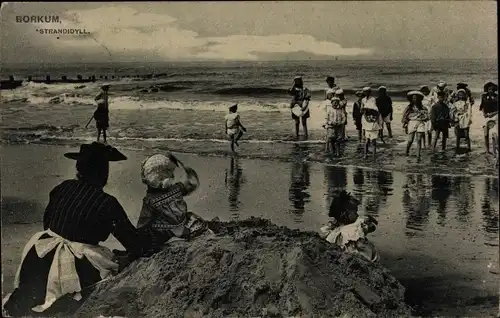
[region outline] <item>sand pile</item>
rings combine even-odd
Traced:
[[[75,315],[77,317],[117,316],[134,317],[257,317],[288,317],[292,316],[313,317],[373,317],[408,316],[410,308],[403,303],[404,289],[394,277],[385,269],[356,256],[345,254],[322,239],[315,233],[303,232],[276,226],[265,220],[253,218],[245,221],[225,223],[210,222],[217,235],[201,237],[191,242],[174,242],[163,251],[149,258],[142,259],[133,263],[117,276],[100,284]]]

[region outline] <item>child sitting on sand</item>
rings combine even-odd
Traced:
[[[321,228],[321,235],[329,242],[335,244],[347,252],[359,254],[372,262],[379,262],[379,255],[374,245],[366,237],[367,234],[375,231],[377,222],[373,217],[360,217],[358,214],[359,201],[350,194],[345,191],[337,191],[334,195],[329,211],[330,220],[328,224]]]
[[[331,105],[327,106],[327,110],[324,127],[327,131],[327,141],[330,145],[330,149],[332,156],[340,156],[340,142],[342,138],[342,133],[344,124],[346,118],[344,110],[341,105],[339,97],[333,97],[331,101]]]
[[[231,149],[234,153],[234,145],[239,146],[238,141],[242,136],[246,129],[241,123],[239,114],[237,113],[238,105],[234,104],[229,107],[229,113],[225,117],[225,130],[231,141]]]
[[[173,155],[169,153],[166,155],[159,154],[151,156],[142,163],[141,173],[142,181],[147,187],[147,191],[143,200],[143,204],[138,223],[138,230],[149,233],[153,241],[151,249],[153,253],[159,250],[163,244],[173,237],[188,239],[192,238],[201,234],[207,230],[207,225],[202,219],[189,212],[184,197],[194,192],[199,187],[199,181],[197,173],[191,168],[185,166]],[[185,172],[184,180],[176,182],[174,172],[177,167],[181,168]]]

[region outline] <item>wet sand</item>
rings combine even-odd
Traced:
[[[303,145],[296,145],[288,155],[291,160],[287,162],[229,157],[224,158],[179,154],[180,159],[197,170],[201,179],[201,188],[186,200],[192,211],[206,218],[218,217],[222,220],[237,220],[253,216],[266,218],[279,225],[317,231],[327,219],[327,209],[332,191],[343,188],[354,193],[362,202],[361,210],[376,217],[380,227],[370,236],[381,252],[382,262],[407,289],[406,298],[419,315],[448,316],[494,316],[498,309],[498,275],[491,272],[488,265],[493,264],[492,269],[498,271],[498,179],[478,176],[451,176],[404,174],[399,172],[326,165],[307,161],[308,152]],[[50,189],[63,180],[74,176],[74,162],[63,157],[63,153],[76,149],[60,146],[34,145],[4,146],[0,148],[2,157],[2,251],[3,293],[10,291],[23,246],[31,235],[42,228],[41,222]],[[144,189],[140,181],[139,170],[141,160],[154,150],[145,150],[140,152],[126,151],[129,161],[113,164],[107,192],[116,196],[122,204],[133,222],[137,221]],[[116,247],[118,243],[111,238],[105,245]]]

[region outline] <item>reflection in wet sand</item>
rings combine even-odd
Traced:
[[[324,165],[324,171],[326,191],[326,206],[329,207],[331,203],[333,195],[335,191],[345,190],[347,186],[347,167],[336,166]]]
[[[484,183],[484,187],[483,194],[481,202],[481,207],[483,223],[483,228],[485,232],[491,234],[491,239],[493,240],[498,239],[499,223],[499,211],[498,206],[499,196],[498,192],[499,188],[497,179],[485,178]]]
[[[309,163],[306,161],[307,157],[307,145],[296,144],[294,147],[292,154],[292,161],[291,176],[289,192],[289,199],[293,207],[292,212],[301,216],[304,212],[305,204],[310,201],[309,187],[310,185],[310,178]]]
[[[457,176],[453,181],[454,192],[456,197],[456,217],[458,221],[463,222],[470,222],[470,212],[474,210],[474,185],[470,177],[464,176]]]
[[[450,177],[446,176],[436,175],[432,175],[431,178],[432,191],[431,193],[432,205],[436,207],[438,218],[438,224],[444,226],[446,221],[447,207],[448,202],[451,195],[452,194]]]
[[[237,156],[232,156],[230,159],[229,169],[226,169],[225,185],[229,190],[228,200],[229,204],[229,208],[231,212],[235,212],[239,211],[239,203],[240,205],[239,197],[241,190],[241,186],[244,182],[243,177],[243,170],[241,165]],[[236,215],[233,213],[233,217]]]
[[[406,183],[403,187],[404,189],[402,201],[403,209],[407,214],[406,228],[420,231],[424,225],[428,223],[431,204],[431,183],[428,175],[416,175],[410,174],[406,176]],[[407,235],[414,235],[410,232],[407,232]]]
[[[375,217],[379,216],[379,213],[382,206],[387,201],[387,197],[392,194],[393,177],[392,172],[386,171],[368,170],[364,173],[366,173],[366,178],[369,189],[365,189],[365,193],[369,195],[366,200],[365,206],[366,212]]]
[[[364,206],[363,202],[364,186],[365,181],[364,178],[364,170],[360,168],[356,167],[355,167],[353,172],[352,173],[352,178],[354,186],[353,189],[353,193],[355,197],[359,200],[361,205]]]

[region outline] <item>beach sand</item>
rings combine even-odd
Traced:
[[[223,221],[243,219],[252,216],[266,218],[279,225],[317,231],[327,220],[327,208],[330,198],[328,194],[335,189],[344,188],[361,198],[362,204],[361,210],[376,217],[380,227],[370,236],[382,255],[381,263],[389,269],[407,289],[406,300],[421,315],[454,316],[495,316],[498,309],[498,275],[491,273],[491,268],[498,270],[498,179],[478,176],[464,176],[458,177],[404,174],[399,172],[325,165],[304,161],[308,158],[296,153],[289,156],[295,160],[287,162],[254,159],[213,157],[179,154],[181,160],[198,171],[201,181],[201,188],[187,199],[190,210],[208,219],[218,216]],[[50,190],[62,180],[74,177],[76,163],[63,157],[63,152],[74,151],[75,147],[40,145],[1,145],[2,163],[2,256],[3,294],[11,291],[14,276],[24,245],[32,234],[42,229],[41,221]],[[133,222],[137,222],[144,192],[139,173],[141,160],[156,151],[147,149],[142,151],[124,151],[130,160],[112,164],[107,192],[117,197]],[[112,237],[104,244],[111,247],[120,247]]]

